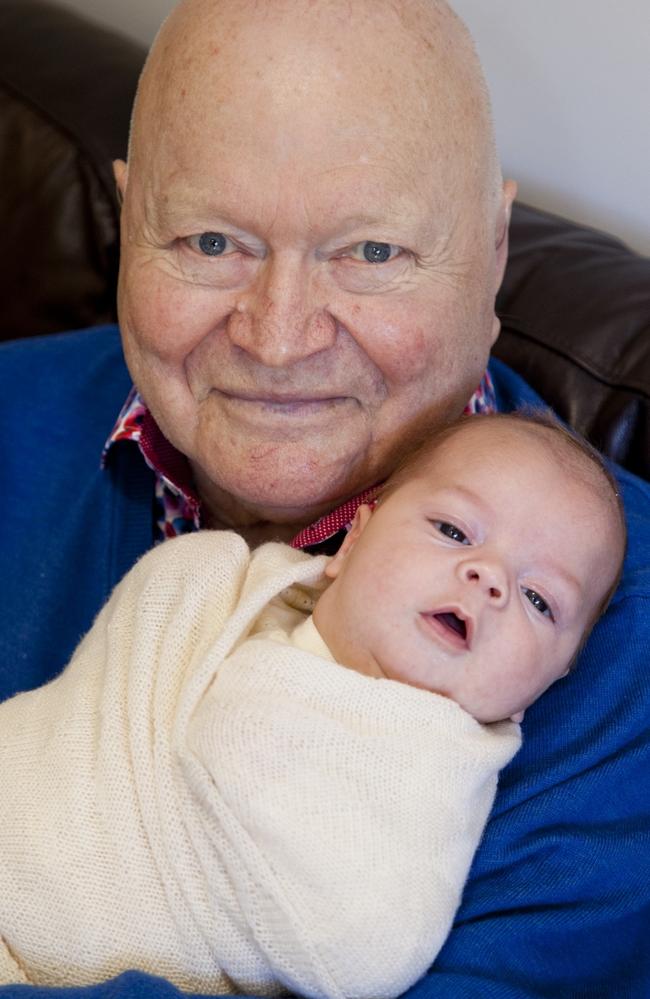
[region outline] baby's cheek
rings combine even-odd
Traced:
[[[536,700],[553,680],[554,676],[549,674],[547,650],[543,648],[543,643],[531,641],[520,647],[519,655],[514,657],[510,662],[509,669],[505,671],[503,681],[513,696],[519,701],[529,704]]]

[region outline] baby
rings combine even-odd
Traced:
[[[24,981],[47,985],[90,984],[132,967],[164,976],[188,992],[273,994],[286,990],[325,998],[397,996],[426,971],[446,938],[496,790],[497,774],[519,748],[519,725],[525,709],[568,669],[617,584],[625,546],[624,518],[613,482],[597,457],[553,422],[530,416],[465,418],[427,440],[388,481],[374,510],[362,505],[337,556],[316,558],[275,543],[251,552],[236,534],[208,531],[167,543],[145,556],[120,584],[62,675],[46,686],[0,705],[0,982]]]
[[[619,584],[625,545],[625,521],[615,484],[598,455],[547,416],[515,414],[459,421],[423,443],[388,481],[376,512],[361,506],[343,545],[324,571],[335,582],[323,595],[314,613],[315,624],[334,657],[369,676],[393,678],[452,698],[479,721],[522,720],[524,710],[567,670]]]

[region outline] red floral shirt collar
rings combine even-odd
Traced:
[[[104,448],[103,464],[112,447],[119,441],[130,441],[138,446],[144,459],[155,475],[156,528],[154,540],[159,541],[197,530],[202,526],[201,502],[196,491],[189,462],[165,437],[134,386],[130,392]],[[364,503],[372,503],[381,487],[377,485],[348,500],[298,533],[290,543],[294,548],[309,548],[322,545],[342,531],[347,531],[359,506]],[[465,412],[475,414],[496,411],[496,399],[490,375],[487,371],[465,408]]]

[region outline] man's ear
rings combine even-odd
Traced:
[[[128,164],[123,160],[118,159],[113,162],[113,174],[115,181],[118,196],[118,200],[121,206],[123,201],[128,179]]]
[[[501,203],[498,213],[495,234],[496,267],[495,278],[495,296],[498,291],[502,282],[508,257],[509,237],[509,228],[513,202],[517,193],[517,183],[512,180],[506,180],[503,184]]]
[[[509,239],[509,227],[513,202],[517,192],[517,185],[515,181],[508,180],[503,183],[501,201],[497,215],[495,234],[495,275],[494,292],[495,298],[502,282],[508,257]],[[493,318],[491,343],[494,344],[499,335],[501,327],[500,321],[495,312]]]
[[[372,508],[367,504],[363,504],[358,507],[350,528],[343,541],[341,546],[334,556],[330,559],[325,568],[324,575],[331,579],[335,579],[338,575],[347,555],[353,548],[369,520],[372,514]]]

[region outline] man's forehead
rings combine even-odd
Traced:
[[[447,130],[482,131],[485,127],[481,96],[480,73],[470,40],[444,5],[424,0],[403,0],[397,4],[385,0],[346,2],[339,0],[263,0],[186,0],[169,16],[154,46],[143,77],[136,107],[135,128],[149,133],[172,120],[175,127],[200,128],[221,108],[223,115],[254,116],[259,128],[264,126],[260,103],[270,128],[277,130],[284,113],[305,110],[305,117],[338,116],[342,128],[365,128],[375,131],[400,131],[399,141],[413,140],[416,125],[422,139],[428,123],[442,117]]]
[[[337,220],[360,213],[361,205],[382,221],[393,217],[422,226],[421,219],[436,220],[437,231],[450,227],[456,214],[455,201],[463,201],[468,212],[494,187],[495,174],[489,115],[477,97],[480,82],[465,86],[477,67],[468,40],[450,47],[448,35],[459,32],[455,18],[439,13],[445,6],[414,0],[402,3],[326,0],[266,0],[258,5],[250,0],[185,0],[166,23],[147,64],[137,100],[130,154],[131,174],[139,174],[162,213],[181,211],[183,177],[191,186],[190,211],[211,199],[222,208],[235,196],[256,215],[273,212],[287,183],[305,203],[305,212],[315,212],[326,228],[328,204]],[[251,191],[265,190],[264,205],[251,203]],[[343,13],[355,13],[346,23]],[[277,198],[268,188],[277,185]]]
[[[449,227],[453,202],[452,192],[435,183],[435,169],[429,169],[403,149],[378,149],[360,142],[354,155],[336,135],[320,156],[311,144],[294,144],[291,156],[283,157],[264,144],[255,128],[233,142],[229,132],[198,136],[192,143],[183,143],[176,135],[168,137],[158,149],[165,153],[150,160],[143,183],[157,221],[170,223],[212,218],[238,225],[250,232],[269,228],[277,212],[294,214],[308,225],[317,218],[325,234],[330,221],[340,233],[362,227],[373,228],[398,219],[403,236],[419,233],[440,237]]]

